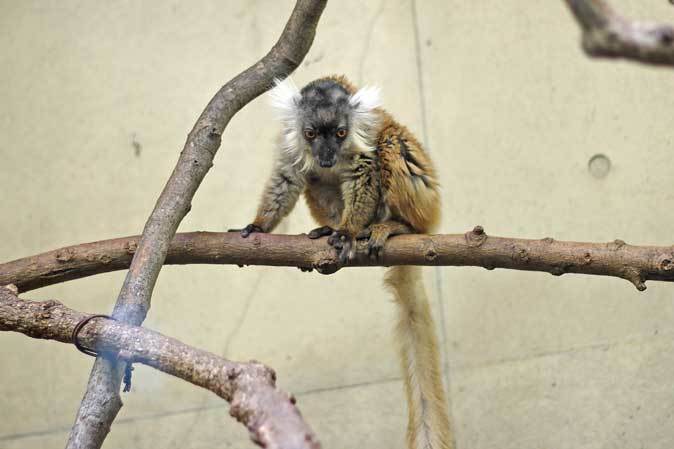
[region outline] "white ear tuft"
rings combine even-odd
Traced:
[[[274,81],[275,86],[269,93],[270,102],[272,106],[276,111],[277,117],[282,123],[283,130],[281,139],[280,147],[285,157],[290,159],[292,166],[298,167],[299,171],[308,170],[312,158],[307,158],[302,148],[298,144],[299,137],[300,135],[297,130],[298,124],[298,109],[301,98],[300,91],[289,76],[283,80],[276,78]]]
[[[380,88],[376,86],[367,86],[360,89],[349,98],[349,103],[353,109],[352,116],[352,137],[357,147],[364,151],[374,151],[375,129],[380,115],[374,110],[381,105]]]
[[[367,113],[380,106],[381,106],[381,101],[380,88],[377,86],[365,86],[357,91],[349,98],[349,102],[353,108],[357,110],[360,113]]]
[[[300,91],[290,77],[288,77],[283,80],[276,78],[274,81],[275,87],[269,92],[271,105],[277,110],[280,119],[285,122],[294,121],[296,114],[298,104],[301,97]]]

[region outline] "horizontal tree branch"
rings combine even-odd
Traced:
[[[674,66],[674,29],[671,25],[628,20],[614,12],[604,0],[565,0],[568,6],[578,22],[582,30],[582,42],[583,48],[588,55],[595,57],[624,58],[650,64]]]
[[[179,341],[151,330],[103,318],[97,318],[88,322],[79,333],[79,341],[83,345],[111,357],[118,357],[126,361],[144,364],[213,392],[230,403],[230,414],[247,427],[254,442],[262,447],[281,449],[319,449],[320,445],[311,429],[303,420],[295,405],[295,398],[275,388],[275,374],[273,370],[257,362],[241,363],[229,361],[206,351],[194,348]],[[19,332],[34,338],[53,340],[65,343],[72,343],[71,336],[76,325],[89,315],[75,311],[54,300],[36,302],[18,298],[12,290],[0,286],[0,331]]]
[[[402,235],[391,238],[386,244],[383,259],[375,262],[368,257],[365,242],[359,243],[356,258],[348,266],[433,265],[460,266],[480,266],[488,269],[499,268],[546,272],[556,275],[574,273],[620,277],[629,280],[640,290],[645,290],[645,280],[674,281],[674,246],[633,246],[619,240],[607,243],[586,243],[557,241],[551,238],[538,240],[507,238],[488,236],[480,226],[465,234],[445,235]],[[326,243],[326,239],[312,240],[303,235],[253,234],[244,240],[238,233],[193,232],[176,234],[168,250],[166,264],[223,264],[289,266],[315,269],[325,274],[333,273],[340,268],[335,251]],[[0,285],[13,283],[23,291],[101,273],[128,268],[138,240],[135,236],[72,246],[17,260],[0,265]]]

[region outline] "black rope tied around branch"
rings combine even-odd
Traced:
[[[108,315],[98,314],[94,314],[86,317],[79,321],[73,330],[71,337],[72,342],[79,351],[90,356],[95,357],[99,355],[95,350],[88,348],[82,345],[79,341],[78,335],[82,328],[90,321],[95,318],[106,318],[114,321],[114,318]]]
[[[108,315],[100,314],[94,314],[86,317],[79,321],[73,330],[71,337],[72,342],[79,351],[93,357],[98,357],[99,353],[92,349],[84,346],[79,341],[78,335],[82,328],[90,321],[95,318],[104,318],[117,321],[114,318]],[[133,368],[132,363],[127,362],[125,368],[123,381],[124,385],[123,392],[129,392],[131,388],[131,381]]]

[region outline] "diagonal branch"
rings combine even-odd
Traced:
[[[189,211],[192,199],[201,182],[212,165],[213,159],[221,143],[221,135],[232,116],[245,105],[271,87],[274,78],[287,76],[300,64],[312,44],[318,21],[328,0],[297,0],[295,7],[277,43],[262,59],[227,83],[220,89],[206,107],[189,134],[177,164],[146,223],[136,251],[113,311],[113,317],[138,326],[143,322],[150,307],[150,300],[154,286],[166,256],[170,242],[183,218]],[[96,449],[100,447],[108,432],[111,424],[122,404],[118,394],[123,365],[98,356],[95,363],[67,445],[68,449],[85,448]]]
[[[557,241],[550,238],[538,240],[507,238],[488,236],[480,226],[465,234],[443,235],[408,235],[394,237],[386,243],[383,261],[373,261],[368,258],[364,243],[359,244],[357,257],[349,266],[403,265],[481,266],[489,269],[498,268],[546,272],[556,275],[575,273],[618,277],[629,280],[640,290],[645,289],[645,280],[674,281],[674,246],[633,246],[619,240],[608,243],[589,243]],[[325,243],[325,239],[311,240],[303,235],[296,236],[267,234],[253,234],[245,240],[237,233],[194,232],[177,234],[170,244],[166,264],[224,264],[289,266],[316,269],[328,275],[340,268],[334,251]],[[137,236],[71,246],[0,265],[0,285],[12,283],[24,291],[95,274],[123,269],[128,266],[138,240]]]
[[[144,328],[99,318],[86,324],[79,334],[79,340],[84,346],[113,357],[118,353],[126,361],[144,364],[211,391],[231,403],[230,414],[247,427],[254,442],[265,448],[319,449],[320,445],[312,431],[302,418],[294,403],[294,398],[276,388],[274,371],[258,362],[240,363],[227,360],[206,351],[194,348],[177,340]],[[0,331],[10,331],[19,332],[34,338],[54,340],[65,343],[72,343],[71,336],[76,325],[88,315],[70,309],[57,301],[36,302],[20,299],[9,289],[0,287]]]
[[[568,6],[578,22],[582,30],[582,42],[583,48],[588,55],[595,57],[622,58],[629,59],[649,64],[674,66],[674,28],[670,25],[647,22],[631,21],[615,13],[604,0],[565,0]]]

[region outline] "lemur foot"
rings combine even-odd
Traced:
[[[241,229],[229,229],[228,232],[240,232],[240,234],[242,238],[246,238],[252,233],[262,233],[264,232],[260,226],[253,224],[248,224],[245,228]]]
[[[332,233],[328,239],[328,243],[339,252],[339,261],[341,265],[345,264],[355,256],[355,247],[353,243],[354,239],[347,231],[341,230],[337,230]]]
[[[329,226],[321,226],[323,227],[319,227],[312,230],[308,233],[308,238],[313,239],[317,239],[325,236],[329,236],[333,234],[335,230]]]
[[[361,240],[368,239],[368,254],[371,260],[376,261],[381,260],[383,257],[384,246],[390,235],[390,230],[387,225],[373,224],[368,228],[360,232],[356,237],[356,239]]]

